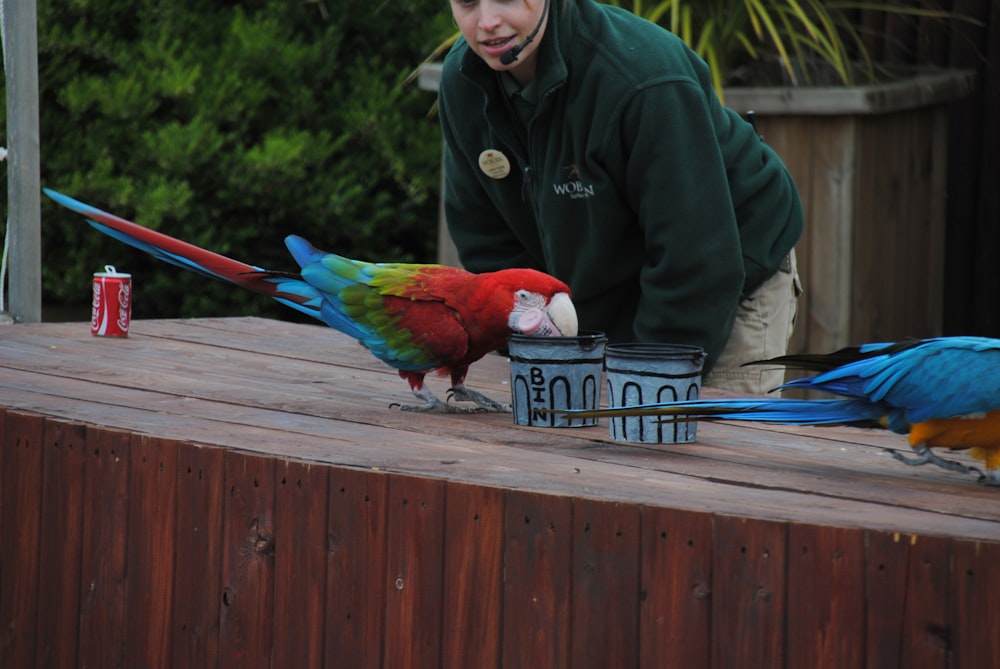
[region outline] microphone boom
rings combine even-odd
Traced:
[[[549,9],[550,0],[546,0],[544,5],[543,12],[536,26],[523,42],[500,54],[500,61],[504,66],[509,65],[515,62],[520,54],[535,38],[543,25]]]

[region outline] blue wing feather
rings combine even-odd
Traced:
[[[846,399],[729,399],[682,401],[603,410],[566,412],[585,415],[656,415],[767,422],[802,425],[822,425],[876,421],[896,432],[907,433],[911,426],[932,419],[984,414],[1000,408],[1000,340],[975,337],[944,337],[907,342],[869,344],[855,349],[860,358],[810,377],[790,381],[781,387],[815,390],[840,395]],[[838,362],[851,352],[850,348],[834,353]],[[808,356],[813,363],[823,356]]]

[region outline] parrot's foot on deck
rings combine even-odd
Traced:
[[[981,475],[978,481],[979,484],[994,487],[1000,487],[1000,472],[994,471]]]
[[[419,399],[424,400],[424,404],[411,405],[398,403],[391,403],[388,408],[397,408],[403,411],[431,413],[473,413],[491,411],[503,411],[503,407],[507,406],[506,411],[510,411],[509,405],[503,405],[490,399],[479,393],[468,388],[463,385],[460,392],[455,388],[449,389],[449,399],[453,398],[458,401],[468,401],[475,402],[477,406],[460,406],[443,401],[425,387],[414,391],[414,395]]]
[[[512,409],[511,405],[499,402],[492,399],[479,392],[472,389],[463,384],[459,384],[449,389],[448,394],[449,400],[471,402],[477,404],[473,411],[490,411],[502,413],[510,413]]]
[[[913,448],[918,457],[908,458],[894,449],[887,449],[894,458],[908,465],[914,466],[926,464],[933,464],[947,470],[962,474],[977,474],[980,478],[980,482],[986,483],[985,479],[989,478],[982,471],[975,467],[968,466],[956,461],[944,459],[933,453],[930,448],[925,445],[920,445]],[[993,485],[1000,485],[1000,481],[994,480]]]

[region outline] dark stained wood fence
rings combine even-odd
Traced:
[[[875,59],[888,63],[930,65],[975,70],[979,86],[973,94],[950,105],[946,262],[944,334],[977,334],[1000,338],[1000,264],[996,260],[1000,247],[1000,100],[1000,4],[993,0],[922,0],[905,5],[947,10],[972,21],[897,16],[876,11],[865,11],[858,15],[865,32],[867,48]]]
[[[0,531],[0,653],[5,667],[597,667],[910,667],[993,667],[1000,650],[995,599],[1000,576],[1000,544],[763,520],[492,487],[391,473],[299,462],[85,426],[21,412],[0,411],[3,447]]]
[[[916,77],[895,88],[858,87],[856,96],[847,96],[842,88],[802,90],[794,89],[728,89],[726,100],[734,109],[755,109],[759,130],[782,159],[796,183],[803,203],[806,225],[796,248],[798,268],[805,290],[798,303],[798,317],[789,350],[794,353],[834,350],[863,342],[939,336],[943,333],[947,180],[948,103],[968,91],[974,79],[968,72],[931,73]],[[839,111],[815,115],[815,109]]]

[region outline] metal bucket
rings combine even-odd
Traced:
[[[576,427],[597,425],[597,418],[572,418],[543,412],[539,409],[594,409],[599,407],[606,337],[604,333],[585,331],[574,337],[552,337],[515,334],[510,339],[509,346],[512,404],[514,424],[526,426],[561,427]]]
[[[609,345],[606,352],[606,372],[609,407],[617,407],[695,399],[700,396],[701,372],[705,357],[704,350],[699,347],[683,345],[630,343]],[[644,443],[688,443],[696,440],[697,421],[664,420],[657,416],[611,417],[609,424],[609,436],[615,440]]]

